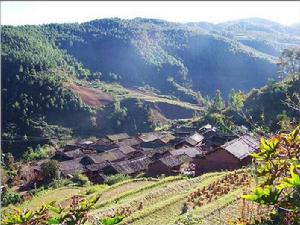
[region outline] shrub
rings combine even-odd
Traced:
[[[67,224],[71,225],[80,224],[85,224],[88,220],[92,220],[92,217],[88,215],[88,214],[92,208],[93,210],[95,203],[100,199],[100,194],[92,199],[86,199],[79,201],[78,197],[73,196],[71,205],[63,208],[61,205],[58,205],[53,202],[38,209],[34,210],[27,209],[23,210],[17,208],[11,209],[2,213],[1,218],[1,224],[6,225],[28,224],[32,225],[49,224]]]
[[[117,215],[117,216],[105,218],[101,220],[101,223],[104,225],[113,225],[119,223],[123,220],[125,216],[121,215]]]
[[[53,153],[53,149],[48,145],[46,145],[42,146],[42,147],[38,145],[38,147],[34,150],[33,148],[29,147],[27,151],[23,154],[23,160],[27,162],[28,161],[36,160],[45,159],[49,158]]]
[[[48,181],[50,182],[56,178],[58,177],[58,172],[59,166],[57,161],[55,160],[49,160],[41,164],[41,168],[43,177]]]
[[[1,200],[2,206],[6,206],[10,204],[14,204],[19,203],[21,202],[21,198],[19,194],[19,193],[12,191],[6,191],[2,193],[1,194]]]
[[[90,182],[87,176],[86,176],[78,171],[78,172],[75,173],[71,179],[72,181],[80,186],[82,186],[89,185],[90,183]]]
[[[280,219],[289,221],[289,224],[299,224],[300,220],[300,160],[299,162],[300,154],[300,125],[295,130],[287,134],[282,133],[268,140],[262,138],[260,146],[260,151],[256,154],[252,154],[257,165],[255,172],[260,180],[260,184],[255,188],[251,194],[242,196],[245,198],[263,205],[271,205],[277,208],[278,212],[283,210],[288,213]]]
[[[118,174],[114,175],[108,176],[108,178],[106,182],[105,183],[109,185],[112,185],[120,182],[123,181],[130,179],[131,178],[127,175],[123,174]]]
[[[31,195],[35,195],[45,190],[45,188],[46,187],[42,186],[38,188],[31,189],[29,192]]]
[[[54,179],[49,185],[49,187],[57,188],[62,187],[74,185],[73,181],[69,179]]]

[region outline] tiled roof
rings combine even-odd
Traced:
[[[117,143],[117,144],[119,147],[128,146],[132,146],[137,145],[141,143],[141,141],[134,137],[126,139],[125,139]]]
[[[175,157],[171,155],[166,156],[162,157],[158,160],[160,161],[164,164],[169,167],[175,167],[180,165],[183,163],[180,160]]]
[[[126,160],[121,162],[113,163],[112,166],[120,173],[128,174],[132,174],[137,173],[143,171],[147,169],[149,164],[151,163],[151,159],[147,157],[143,157],[138,159],[132,160]]]
[[[86,166],[87,170],[92,171],[97,171],[101,170],[107,166],[111,165],[110,164],[108,161],[104,161],[100,163],[97,163],[89,165]]]
[[[111,162],[114,161],[122,159],[126,157],[126,155],[118,149],[114,149],[101,153],[100,154],[103,159]]]
[[[138,138],[144,142],[150,142],[155,140],[158,139],[157,134],[152,132],[148,133],[145,133],[141,134]]]
[[[76,158],[84,156],[84,153],[79,149],[74,150],[65,152],[62,153],[62,154],[70,158]]]
[[[177,138],[170,133],[166,133],[168,134],[163,134],[159,136],[159,140],[163,142],[164,143],[169,143],[170,141],[176,139],[174,138]]]
[[[254,152],[258,149],[259,143],[256,139],[251,136],[247,135],[245,135],[226,143],[223,145],[221,147],[233,155],[237,158],[241,160],[248,156],[250,154]]]
[[[119,149],[122,153],[127,154],[134,152],[138,151],[137,150],[130,146],[123,146],[125,147],[120,147]]]
[[[118,133],[120,134],[106,135],[106,137],[112,141],[117,141],[129,138],[128,134],[126,133]]]
[[[198,148],[191,147],[186,148],[177,149],[170,151],[171,154],[175,156],[177,156],[184,155],[184,154],[190,157],[190,158],[194,158],[200,155],[201,155],[201,150],[200,152]]]
[[[83,165],[80,162],[82,158],[76,158],[76,159],[64,161],[59,163],[59,167],[63,175],[66,176],[69,174],[73,175],[76,171],[80,171],[81,172],[85,171],[85,169]]]

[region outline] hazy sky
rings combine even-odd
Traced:
[[[247,1],[243,2],[204,2],[188,1],[174,2],[150,2],[152,1],[138,2],[131,1],[125,2],[110,2],[80,1],[57,2],[59,1],[45,2],[30,1],[28,2],[5,2],[1,1],[1,24],[7,25],[40,24],[48,23],[79,22],[83,22],[95,19],[106,18],[111,17],[128,18],[140,17],[164,19],[169,21],[180,22],[192,22],[205,21],[215,23],[244,18],[255,17],[259,17],[275,21],[285,25],[289,25],[300,22],[300,1],[288,2],[289,1],[275,2],[268,1],[264,2],[251,2]]]

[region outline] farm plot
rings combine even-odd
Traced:
[[[225,173],[214,173],[212,174],[207,174],[203,176],[194,178],[190,178],[178,179],[178,177],[170,178],[165,178],[156,184],[151,187],[146,186],[142,188],[137,193],[133,193],[122,198],[110,204],[103,205],[97,210],[93,214],[100,218],[114,216],[112,215],[120,214],[120,212],[125,213],[128,217],[120,224],[130,224],[139,223],[142,219],[141,223],[145,223],[144,218],[148,221],[152,221],[152,215],[156,216],[156,213],[160,213],[162,209],[170,210],[170,206],[176,213],[181,211],[181,204],[183,204],[185,198],[193,188],[197,187],[200,185],[206,185],[207,183],[212,182]],[[168,218],[175,219],[168,214],[164,214],[164,221]]]

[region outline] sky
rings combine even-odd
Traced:
[[[1,1],[1,25],[17,25],[34,24],[57,23],[84,22],[96,19],[116,17],[127,19],[131,19],[136,17],[155,18],[175,22],[198,22],[203,21],[216,23],[245,18],[258,17],[278,22],[284,25],[291,25],[296,23],[300,23],[300,1],[243,1],[238,2],[234,1],[223,2],[213,1],[146,1],[97,1],[19,1]]]

